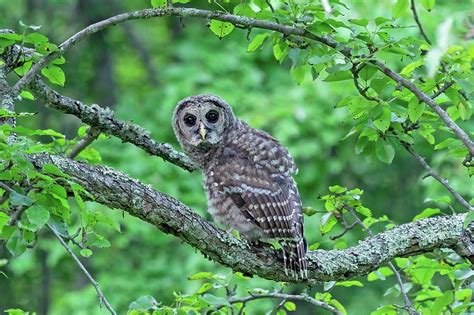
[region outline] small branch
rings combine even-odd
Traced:
[[[285,300],[295,300],[304,301],[311,304],[325,309],[329,311],[334,314],[341,315],[343,314],[334,307],[324,302],[315,299],[306,294],[296,295],[280,293],[281,292],[271,292],[273,293],[261,294],[256,294],[250,293],[250,295],[245,297],[237,298],[233,298],[229,299],[229,303],[233,304],[240,303],[246,303],[250,301],[255,300],[266,298],[277,298]]]
[[[356,62],[354,63],[352,67],[351,71],[353,75],[353,81],[356,88],[361,95],[365,98],[370,101],[374,101],[378,103],[382,102],[382,100],[377,97],[372,97],[367,94],[368,88],[362,88],[359,82],[359,73],[366,65],[367,64],[363,64],[358,67]]]
[[[335,240],[342,237],[343,236],[349,231],[353,229],[357,224],[357,222],[353,222],[352,224],[348,225],[349,224],[344,224],[344,230],[340,233],[338,235],[332,236],[330,238],[331,240]]]
[[[82,139],[73,147],[71,151],[67,156],[68,158],[73,159],[77,157],[80,153],[82,151],[96,139],[100,135],[100,131],[93,127],[90,127],[87,131],[87,132],[83,139]]]
[[[442,177],[434,170],[431,167],[422,156],[417,153],[410,144],[402,142],[402,145],[411,155],[415,157],[418,162],[424,167],[428,174],[427,175],[432,177],[444,186],[459,203],[468,210],[473,211],[474,207],[469,204],[459,193],[455,191],[451,185],[449,184],[448,180]]]
[[[426,103],[441,119],[447,127],[453,131],[456,136],[460,139],[468,150],[468,152],[474,155],[474,142],[470,138],[468,134],[453,121],[451,117],[447,114],[445,110],[440,107],[434,100],[421,90],[417,88],[415,84],[408,80],[404,78],[399,74],[393,71],[380,62],[375,60],[368,61],[379,68],[379,70],[396,82],[401,85],[405,87],[409,90],[421,101]]]
[[[399,272],[390,260],[387,264],[394,273],[402,296],[405,304],[410,315],[417,315],[421,314],[415,310],[411,301],[405,289],[404,284],[402,280]],[[342,206],[351,213],[355,221],[368,235],[373,237],[375,235],[370,228],[367,228],[357,215],[353,207],[347,205]]]
[[[50,229],[61,244],[72,257],[73,259],[86,276],[91,283],[94,287],[99,297],[99,302],[102,306],[102,302],[112,315],[117,315],[113,308],[105,297],[100,288],[98,283],[91,275],[71,249],[62,238],[55,228],[48,223],[45,225]]]
[[[431,98],[434,99],[436,98],[443,93],[455,83],[453,82],[447,82],[433,94]]]
[[[425,32],[419,19],[416,9],[414,0],[410,0],[410,7],[413,14],[413,16],[422,36],[428,44],[432,44]]]
[[[62,95],[53,90],[49,87],[37,76],[29,85],[30,88],[34,95],[48,106],[61,111],[67,114],[71,114],[77,117],[83,122],[87,124],[99,132],[114,136],[125,142],[131,143],[142,149],[149,154],[157,156],[182,168],[189,171],[193,171],[197,168],[186,155],[175,150],[168,144],[164,143],[159,143],[152,139],[149,132],[143,128],[137,125],[119,120],[115,118],[113,111],[108,108],[104,108],[95,104],[89,106],[81,102]]]

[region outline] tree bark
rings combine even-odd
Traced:
[[[253,247],[246,242],[235,238],[230,234],[218,228],[210,222],[206,221],[188,207],[176,199],[108,167],[87,165],[59,156],[44,154],[30,155],[31,162],[39,169],[46,163],[55,165],[75,181],[83,186],[93,197],[95,201],[111,208],[120,209],[153,225],[165,233],[173,234],[200,251],[210,259],[247,275],[256,275],[270,280],[313,284],[319,281],[340,280],[365,275],[396,257],[417,255],[438,248],[456,248],[462,244],[463,255],[472,255],[472,246],[469,247],[474,234],[474,225],[471,224],[467,231],[462,228],[466,214],[456,214],[429,218],[401,225],[364,240],[354,247],[340,250],[317,250],[308,252],[309,272],[308,279],[296,280],[285,275],[281,253],[269,246]]]

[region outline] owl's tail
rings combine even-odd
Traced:
[[[298,239],[292,240],[285,239],[280,241],[283,251],[284,264],[285,270],[285,274],[296,278],[296,279],[300,278],[303,279],[307,278],[307,261],[306,257],[307,249],[307,245],[306,241],[302,236]]]

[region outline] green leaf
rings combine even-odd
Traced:
[[[152,310],[156,309],[159,304],[155,299],[154,297],[150,296],[141,296],[130,304],[128,309],[131,310],[138,310],[145,311]]]
[[[368,281],[372,281],[380,279],[380,280],[384,281],[388,276],[393,275],[393,271],[388,267],[380,267],[379,269],[373,272],[369,273],[368,277],[367,278]]]
[[[87,248],[84,248],[80,250],[80,252],[81,256],[85,257],[89,257],[93,254],[92,250],[91,250]]]
[[[379,160],[387,164],[389,164],[392,162],[395,155],[395,150],[394,148],[389,142],[385,141],[378,141],[376,147],[376,155]]]
[[[255,17],[256,13],[257,12],[253,11],[250,5],[246,3],[241,3],[234,7],[233,12],[234,14],[239,15],[250,17]]]
[[[192,280],[207,279],[211,279],[213,278],[213,274],[210,272],[199,272],[195,274],[194,274],[189,277],[188,276],[188,280]]]
[[[56,84],[62,86],[64,86],[65,80],[65,75],[62,69],[56,66],[51,65],[42,69],[41,72],[51,83]]]
[[[363,152],[366,145],[369,139],[367,138],[369,137],[359,137],[356,143],[355,148],[355,153],[358,155]]]
[[[320,222],[320,229],[322,234],[325,234],[331,231],[334,226],[336,225],[337,221],[338,220],[334,217],[332,212],[328,212],[330,213],[326,213],[322,218]]]
[[[270,34],[268,33],[262,33],[264,34],[259,34],[255,36],[249,44],[247,50],[247,52],[252,52],[256,50],[262,45],[265,40]]]
[[[392,18],[395,19],[399,18],[407,12],[409,5],[409,4],[408,0],[397,0],[396,4],[392,7]]]
[[[350,19],[348,20],[354,24],[365,27],[366,26],[367,26],[369,22],[368,19],[364,18],[362,19]]]
[[[436,1],[434,0],[420,0],[420,2],[423,7],[424,8],[428,11],[430,11],[434,8],[435,4]]]
[[[22,98],[31,100],[35,100],[35,99],[34,95],[31,92],[24,90],[20,93],[20,95]]]
[[[33,32],[35,33],[31,33],[26,36],[25,37],[25,42],[34,44],[38,44],[46,42],[48,42],[48,38],[45,36],[39,33]]]
[[[444,140],[436,145],[435,145],[434,149],[437,150],[443,149],[447,147],[454,142],[458,141],[457,140],[453,138],[448,138]]]
[[[468,228],[467,227],[470,223],[474,221],[474,211],[470,211],[467,215],[465,219],[463,224],[464,228]]]
[[[426,208],[419,214],[414,217],[412,221],[416,221],[421,219],[433,216],[433,215],[441,213],[440,209],[436,208]]]
[[[329,186],[329,191],[336,194],[341,194],[347,191],[347,188],[346,187],[338,186],[340,185]]]
[[[419,60],[414,62],[413,62],[404,67],[400,73],[400,74],[404,76],[408,76],[410,74],[417,68],[423,65],[424,63],[424,61],[423,60]]]
[[[386,108],[385,107],[382,111],[381,115],[376,119],[374,120],[374,124],[378,129],[384,133],[387,131],[390,126],[391,120],[391,113],[390,109]]]
[[[308,65],[304,65],[295,67],[293,67],[290,69],[290,73],[292,77],[299,86],[303,81],[307,72],[308,71],[310,66]]]
[[[372,215],[371,211],[370,209],[363,206],[359,206],[355,208],[357,212],[366,217],[371,217]]]
[[[50,174],[65,178],[70,178],[70,176],[61,171],[58,167],[52,164],[48,163],[47,163],[42,166],[42,172],[46,174]]]
[[[14,234],[11,236],[7,242],[6,246],[9,251],[12,255],[13,256],[18,256],[22,254],[26,249],[26,242],[24,238],[19,235],[21,231],[17,230],[16,230]]]
[[[383,17],[377,17],[376,19],[375,17],[375,22],[378,27],[380,25],[391,21],[390,19]]]
[[[345,281],[337,282],[336,285],[337,286],[351,287],[352,286],[363,287],[363,285],[360,281],[352,280],[350,281]]]
[[[13,191],[12,193],[11,191],[9,198],[11,205],[16,206],[30,206],[33,204],[33,200],[27,196],[25,195],[20,194],[15,191]]]
[[[15,68],[14,71],[20,76],[24,76],[28,71],[31,67],[32,65],[32,61],[27,61],[20,66]]]
[[[426,106],[424,102],[419,102],[417,97],[413,96],[408,105],[408,115],[411,121],[414,122],[418,121],[419,119],[422,115],[424,111]]]
[[[437,298],[434,302],[432,306],[432,314],[441,314],[444,312],[442,312],[445,308],[447,306],[453,302],[453,293],[451,290],[447,290],[443,295],[443,296]]]
[[[295,303],[294,303],[290,301],[284,303],[284,307],[289,311],[294,311],[296,310],[296,306]]]
[[[0,212],[0,233],[2,233],[3,229],[4,226],[6,225],[10,218],[6,213],[2,212]]]
[[[220,305],[230,306],[230,304],[227,298],[221,297],[216,296],[212,294],[207,293],[202,296],[203,300],[207,302],[210,305],[222,306]]]
[[[217,20],[211,20],[211,21],[209,25],[210,30],[217,36],[220,38],[222,38],[228,35],[233,31],[234,27],[233,23],[219,21]]]
[[[50,217],[50,215],[49,211],[42,206],[40,205],[33,205],[26,210],[26,215],[29,221],[34,225],[33,230],[37,230],[44,226]]]
[[[167,5],[167,0],[151,0],[151,4],[153,8],[157,8],[166,7]]]
[[[352,73],[349,71],[337,71],[337,72],[329,74],[323,81],[327,82],[331,82],[347,80],[352,79]]]

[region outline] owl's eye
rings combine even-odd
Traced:
[[[206,116],[205,116],[208,122],[213,123],[217,122],[217,121],[219,118],[219,114],[218,112],[214,110],[209,110],[211,111],[207,112]]]
[[[184,117],[184,121],[187,126],[191,127],[195,125],[196,121],[196,116],[195,116],[191,114],[186,114]]]

